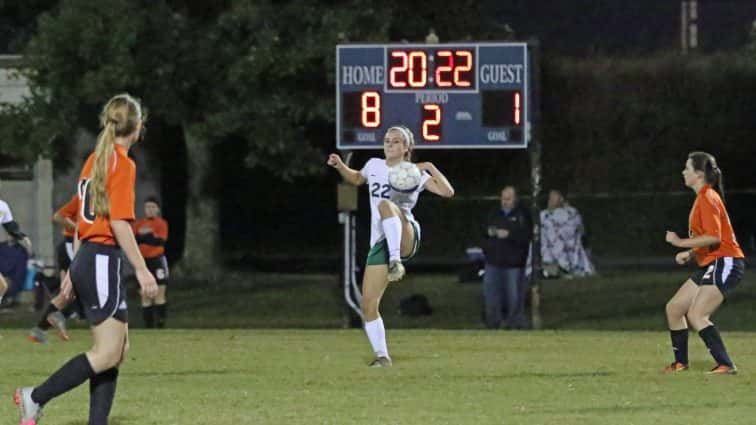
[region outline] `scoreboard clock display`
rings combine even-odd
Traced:
[[[528,108],[530,104],[528,54],[527,43],[465,43],[459,44],[423,44],[337,45],[336,84],[337,145],[338,149],[381,149],[386,130],[392,126],[402,124],[414,130],[417,148],[459,149],[506,148],[526,148],[528,141]]]

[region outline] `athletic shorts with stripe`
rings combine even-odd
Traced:
[[[366,265],[389,265],[389,260],[388,245],[386,239],[384,238],[374,244],[371,248],[367,256]],[[401,257],[402,262],[406,262],[415,256],[419,250],[420,244],[420,233],[417,222],[409,221],[413,228],[414,238],[414,242],[411,253],[405,257]]]
[[[700,286],[705,285],[715,285],[725,295],[730,291],[737,287],[741,280],[745,269],[744,258],[720,257],[711,263],[698,269],[698,271],[689,278],[695,283]]]
[[[120,247],[83,241],[71,265],[70,274],[76,299],[85,317],[91,325],[97,325],[111,317],[123,322],[128,322],[127,299],[126,288],[122,274],[123,267]]]
[[[168,278],[170,274],[166,257],[164,255],[159,257],[149,258],[145,258],[145,262],[149,271],[152,273],[156,280],[159,285],[164,285],[168,283]]]

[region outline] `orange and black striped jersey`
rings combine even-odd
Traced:
[[[111,220],[123,220],[132,221],[135,217],[134,209],[136,168],[134,162],[128,157],[126,148],[116,144],[109,163],[106,182],[106,190],[110,203],[109,217],[95,216],[91,203],[91,197],[89,189],[92,172],[95,160],[94,153],[89,156],[81,172],[78,187],[78,194],[81,204],[79,209],[78,230],[79,239],[109,245],[118,245],[111,227]]]
[[[155,258],[164,255],[164,245],[168,237],[168,225],[166,221],[159,217],[139,219],[132,224],[136,239],[141,253],[144,258]]]
[[[743,258],[744,254],[738,244],[725,206],[718,193],[709,185],[705,185],[699,192],[695,200],[689,216],[689,233],[690,237],[705,235],[713,236],[721,239],[719,244],[693,249],[693,253],[699,266],[705,266],[717,259],[723,257]]]
[[[78,194],[74,194],[68,202],[59,209],[54,213],[63,218],[67,218],[71,220],[76,224],[79,213],[79,206],[80,204]],[[64,237],[69,238],[74,236],[75,230],[69,228],[63,225],[62,233]]]

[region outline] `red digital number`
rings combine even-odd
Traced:
[[[440,50],[435,53],[436,66],[435,71],[435,78],[436,86],[440,88],[457,87],[471,87],[472,84],[470,72],[473,66],[473,57],[471,51],[463,50],[456,51],[446,50]]]
[[[392,58],[399,58],[400,64],[397,66],[391,63],[390,75],[390,79],[389,79],[391,87],[403,88],[407,86],[406,80],[408,67],[408,56],[406,52],[402,51],[394,51],[390,53]]]
[[[409,54],[409,83],[412,88],[421,88],[425,86],[427,81],[427,54],[423,51],[411,51]]]
[[[380,126],[381,122],[381,98],[379,93],[375,91],[367,91],[362,93],[360,97],[361,123],[363,127],[370,128],[376,128]]]
[[[520,125],[521,119],[521,96],[519,91],[514,92],[514,115],[513,120],[515,125]]]
[[[436,56],[437,66],[435,70],[435,79],[437,87],[451,87],[453,84],[453,75],[454,61],[452,52],[449,50],[443,50],[436,52]],[[445,60],[446,64],[441,64],[442,60]]]
[[[455,57],[461,58],[460,59],[461,64],[454,67],[454,82],[455,86],[460,87],[471,87],[471,81],[465,80],[463,76],[460,75],[463,73],[469,73],[472,68],[473,64],[472,53],[469,51],[455,51]]]
[[[422,125],[422,134],[425,141],[435,142],[439,141],[441,137],[441,123],[442,109],[440,105],[436,104],[424,104],[422,114],[423,118]]]
[[[403,88],[407,87],[418,88],[424,88],[427,83],[427,65],[428,61],[427,54],[423,51],[419,50],[407,51],[397,51],[391,51],[391,57],[389,75],[389,83],[392,88]]]

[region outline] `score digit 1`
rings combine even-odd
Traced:
[[[423,104],[422,109],[422,131],[423,139],[430,142],[438,142],[440,139],[442,134],[441,127],[442,110],[441,105],[435,104]]]
[[[513,121],[515,125],[520,125],[521,121],[521,98],[520,93],[521,92],[517,91],[514,94],[514,112]]]
[[[380,127],[381,121],[381,98],[379,93],[375,91],[366,91],[361,94],[360,99],[361,123],[363,127],[370,128],[375,128]]]

